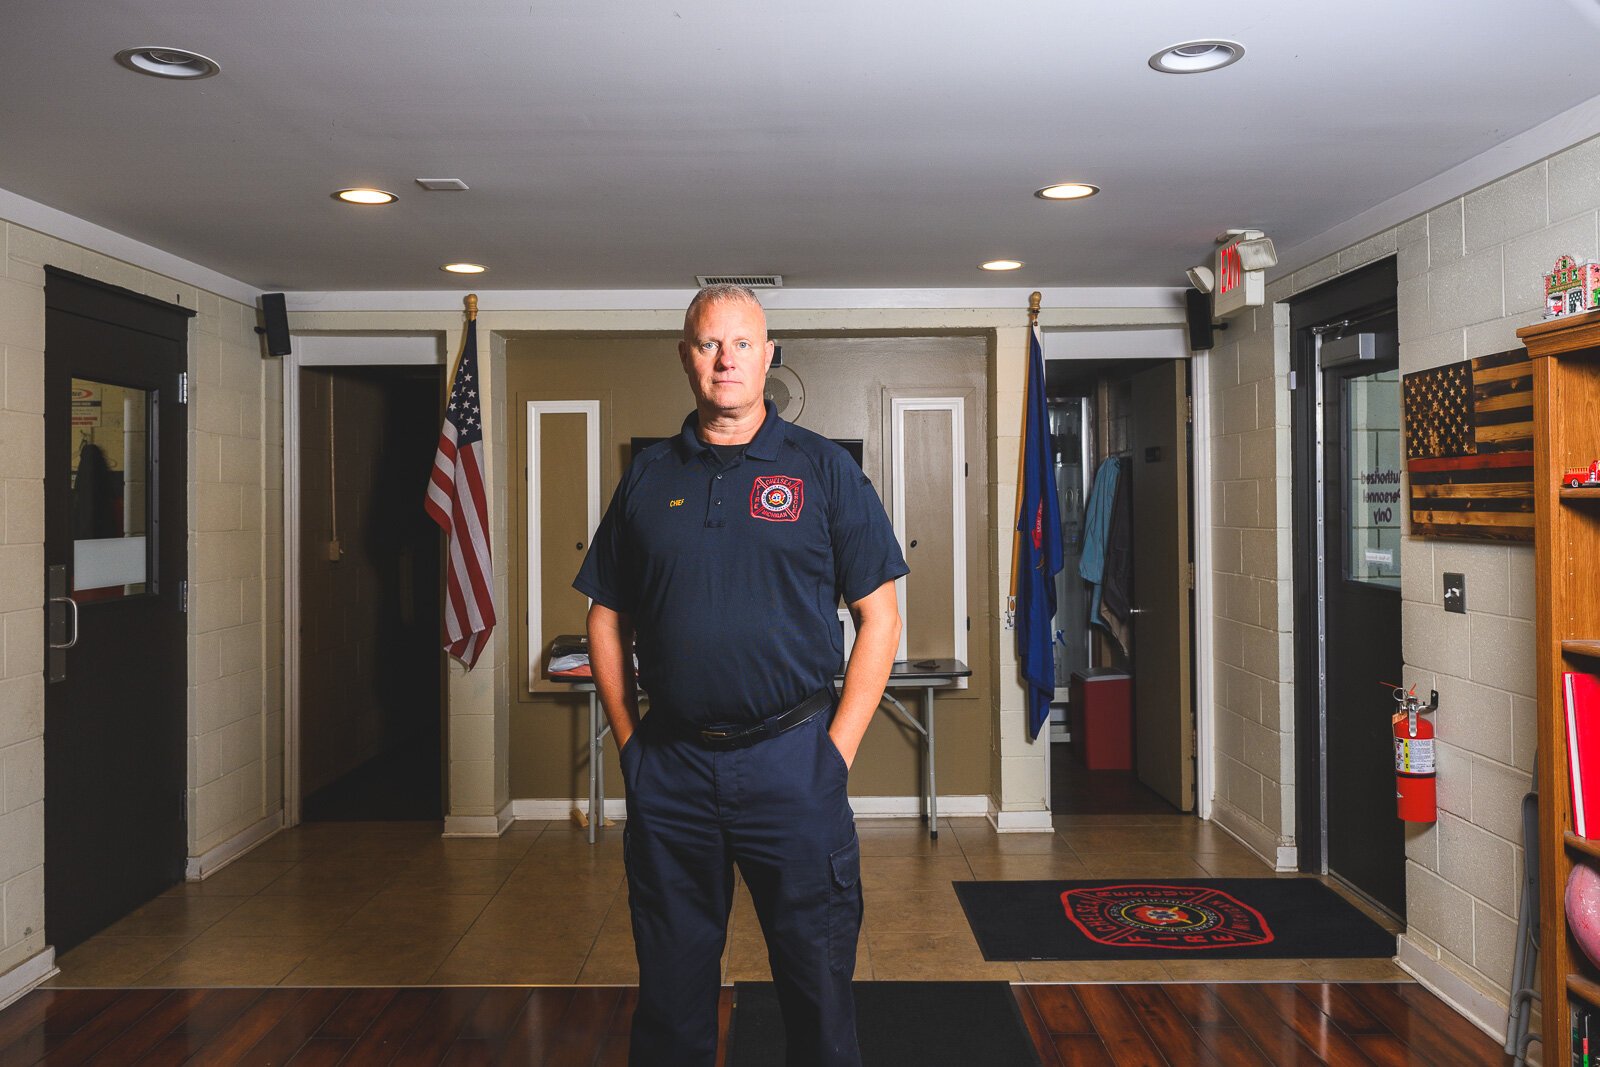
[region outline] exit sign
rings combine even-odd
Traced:
[[[1242,267],[1236,246],[1242,241],[1260,235],[1254,232],[1246,232],[1233,237],[1217,251],[1215,269],[1215,287],[1213,295],[1213,314],[1218,320],[1248,307],[1261,306],[1264,302],[1264,270],[1245,271]]]

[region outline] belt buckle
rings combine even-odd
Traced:
[[[740,739],[746,731],[731,729],[701,729],[700,734],[701,738],[706,744],[714,746],[725,746],[734,747],[738,745]]]

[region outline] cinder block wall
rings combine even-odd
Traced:
[[[280,809],[282,732],[281,381],[278,363],[261,359],[253,308],[18,225],[0,221],[0,365],[4,372],[0,411],[0,626],[4,641],[0,670],[0,910],[0,974],[35,955],[49,943],[43,915],[43,557],[44,265],[51,265],[197,310],[190,327],[189,494],[190,579],[188,729],[190,855],[199,855]]]
[[[1269,285],[1268,305],[1230,331],[1230,344],[1215,351],[1216,476],[1211,490],[1222,520],[1216,539],[1219,818],[1245,834],[1293,835],[1292,660],[1290,643],[1287,384],[1289,340],[1283,299],[1390,253],[1397,257],[1400,361],[1404,373],[1519,347],[1515,329],[1540,320],[1543,308],[1542,276],[1561,254],[1600,259],[1600,140],[1588,141],[1464,195]],[[1406,537],[1402,545],[1405,681],[1439,689],[1439,822],[1407,831],[1408,926],[1401,959],[1449,985],[1454,998],[1489,1027],[1503,1025],[1493,1012],[1508,1001],[1522,858],[1518,812],[1521,796],[1530,789],[1535,746],[1533,553],[1531,546],[1455,543]],[[1440,575],[1447,570],[1466,575],[1469,613],[1444,613]]]

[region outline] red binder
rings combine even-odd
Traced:
[[[1573,828],[1578,837],[1591,838],[1588,821],[1591,815],[1600,820],[1600,678],[1588,673],[1563,672],[1566,719],[1569,775],[1572,803]]]

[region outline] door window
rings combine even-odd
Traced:
[[[74,377],[71,382],[72,479],[71,528],[73,543],[73,599],[81,603],[135,596],[147,593],[151,545],[147,532],[147,511],[151,485],[151,395],[145,390]]]
[[[1343,380],[1345,470],[1347,479],[1344,530],[1345,578],[1389,588],[1400,587],[1401,443],[1400,418],[1400,379],[1398,370],[1387,371]]]

